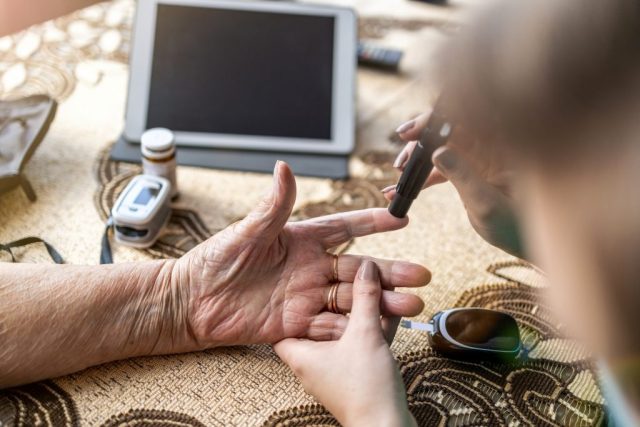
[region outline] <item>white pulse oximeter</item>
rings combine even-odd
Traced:
[[[115,237],[117,242],[126,245],[139,248],[147,248],[153,245],[159,236],[160,232],[169,220],[171,211],[170,204],[171,183],[166,179],[161,177],[149,175],[138,175],[132,179],[117,199],[111,212]]]

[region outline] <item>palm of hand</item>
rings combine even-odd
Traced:
[[[330,277],[327,273],[332,261],[318,241],[303,238],[295,227],[285,227],[273,241],[262,239],[246,239],[232,227],[214,237],[215,244],[202,247],[200,253],[194,253],[194,258],[200,265],[201,273],[196,275],[199,279],[196,287],[199,291],[196,300],[200,302],[195,308],[196,316],[192,321],[194,331],[201,337],[215,336],[217,340],[227,343],[241,344],[257,342],[276,342],[284,337],[304,335],[314,317],[324,308],[323,289],[328,286]]]
[[[407,220],[394,218],[384,209],[374,209],[333,215],[300,222],[287,223],[295,201],[295,180],[287,166],[281,163],[276,169],[273,193],[242,221],[235,223],[192,250],[177,262],[174,275],[188,294],[180,297],[186,301],[186,330],[197,349],[220,345],[272,343],[288,337],[305,337],[319,340],[336,339],[346,329],[347,319],[344,315],[324,311],[327,292],[334,275],[333,256],[326,251],[357,236],[401,228],[407,224]],[[380,260],[387,287],[425,285],[429,278],[428,270],[414,264]],[[424,305],[417,296],[384,291],[392,315],[417,315]],[[361,257],[341,256],[338,280],[350,286],[341,286],[349,292]],[[350,308],[344,304],[341,310]]]

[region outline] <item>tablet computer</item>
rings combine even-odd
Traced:
[[[124,139],[130,142],[139,142],[142,133],[148,128],[165,127],[175,131],[177,145],[187,146],[306,153],[343,154],[351,152],[354,145],[355,119],[356,17],[350,8],[283,2],[211,0],[140,0],[137,5],[130,63],[130,75]]]

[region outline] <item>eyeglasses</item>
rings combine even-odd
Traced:
[[[459,308],[441,311],[435,314],[427,324],[403,319],[400,326],[410,329],[414,329],[426,332],[431,347],[438,352],[449,357],[461,359],[476,359],[499,361],[509,361],[515,359],[521,351],[522,346],[517,323],[512,316],[498,311],[478,308]]]

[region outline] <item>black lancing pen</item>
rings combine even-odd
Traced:
[[[389,211],[394,217],[404,218],[407,214],[411,205],[422,189],[427,178],[433,169],[432,156],[436,149],[445,145],[453,130],[453,125],[443,114],[439,99],[429,118],[426,126],[420,135],[418,142],[407,163],[396,186],[396,193],[389,207]]]

